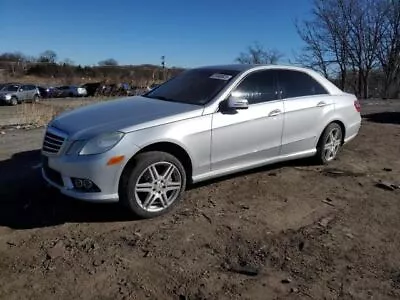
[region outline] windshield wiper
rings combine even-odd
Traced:
[[[162,96],[152,96],[146,95],[146,97],[160,100],[165,101],[175,102],[175,100],[174,99]]]

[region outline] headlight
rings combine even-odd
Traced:
[[[5,100],[11,100],[11,95],[7,94],[5,96]]]
[[[70,150],[75,151],[79,151],[79,155],[85,155],[98,154],[103,153],[111,149],[118,144],[118,143],[123,137],[125,133],[119,132],[115,132],[109,133],[102,134],[96,137],[91,139],[84,144],[82,148],[79,143],[74,147],[75,143],[70,147]],[[71,148],[76,148],[72,150]]]

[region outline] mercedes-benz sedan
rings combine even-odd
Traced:
[[[163,214],[170,210],[179,202],[187,185],[224,175],[282,161],[311,157],[324,164],[335,159],[341,146],[356,136],[361,125],[360,106],[355,96],[342,91],[318,73],[304,68],[274,65],[224,65],[198,68],[187,70],[143,95],[91,105],[60,115],[49,124],[43,142],[43,176],[52,185],[68,196],[88,201],[107,202],[111,201],[124,203],[136,216],[147,218]]]

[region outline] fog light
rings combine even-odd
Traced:
[[[90,189],[94,186],[93,185],[92,181],[91,181],[87,179],[86,178],[83,182],[83,184],[84,188],[89,190]]]
[[[74,182],[74,186],[77,188],[82,188],[83,186],[83,181],[80,179],[75,179]]]
[[[97,185],[92,181],[90,179],[80,178],[71,178],[74,188],[79,192],[90,193],[97,192],[101,192],[101,191]]]

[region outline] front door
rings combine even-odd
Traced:
[[[248,166],[266,161],[279,155],[280,151],[283,125],[283,105],[282,101],[278,99],[275,76],[274,70],[265,70],[252,73],[242,80],[231,94],[236,97],[247,99],[249,103],[248,109],[242,109],[228,112],[222,109],[213,115],[212,126],[211,167],[213,171],[221,171]]]

